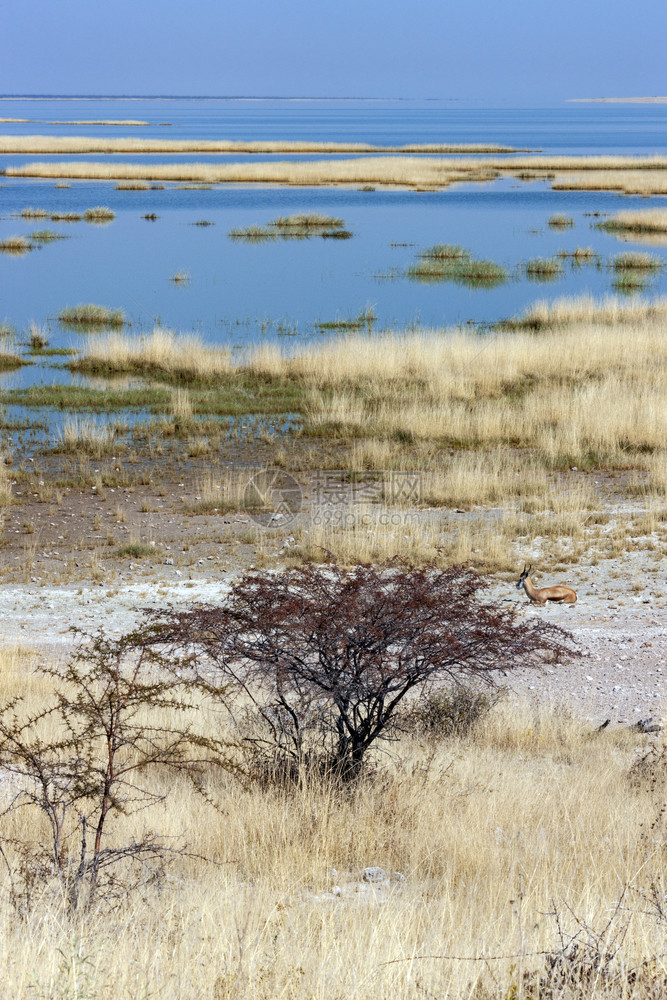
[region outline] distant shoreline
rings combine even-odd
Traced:
[[[667,103],[667,96],[663,97],[655,96],[657,97],[610,97],[588,98],[581,98],[567,99],[567,103],[616,103],[639,104]]]
[[[384,98],[364,97],[306,97],[274,96],[241,96],[179,95],[22,95],[6,95],[0,95],[0,101],[15,101],[19,100],[32,101],[208,101],[253,102],[275,101],[290,102],[355,102],[388,103],[416,100],[411,98],[391,97]]]

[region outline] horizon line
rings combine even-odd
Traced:
[[[274,100],[297,101],[366,101],[379,102],[429,100],[461,100],[461,98],[411,97],[334,96],[282,95],[231,95],[189,94],[61,94],[34,93],[32,94],[0,94],[0,100],[22,99],[27,100],[63,99],[68,100],[206,100],[245,101]]]

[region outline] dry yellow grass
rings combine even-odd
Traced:
[[[383,152],[449,154],[513,153],[518,151],[510,147],[492,143],[450,144],[446,143],[412,144],[397,146],[381,146],[365,143],[294,141],[169,140],[147,139],[128,137],[123,138],[37,135],[27,136],[6,136],[0,136],[0,153],[29,154],[55,153],[60,154],[73,153],[88,154],[101,152],[106,153],[240,153],[370,153]],[[144,122],[72,122],[72,124],[149,124]]]
[[[531,178],[559,173],[568,175],[583,170],[582,184],[596,171],[605,175],[617,172],[646,176],[648,184],[656,174],[661,176],[667,168],[667,158],[607,156],[591,157],[543,157],[428,157],[429,149],[420,155],[378,155],[347,160],[291,161],[269,161],[228,164],[221,163],[135,164],[124,162],[38,162],[5,168],[8,176],[121,180],[130,181],[151,180],[213,183],[247,183],[297,185],[362,185],[366,184],[437,189],[458,181],[486,181],[505,175]]]
[[[4,459],[4,455],[0,451],[0,507],[7,506],[11,501],[12,497],[11,480]]]
[[[539,306],[535,312],[541,332],[505,331],[484,337],[462,330],[352,335],[291,353],[274,345],[252,349],[233,362],[226,351],[159,331],[141,340],[117,336],[90,338],[85,356],[93,368],[200,379],[212,385],[237,373],[260,382],[294,383],[296,404],[305,415],[307,433],[340,442],[347,451],[336,457],[350,472],[373,471],[377,504],[344,504],[309,513],[311,524],[293,529],[298,544],[291,557],[321,560],[326,550],[345,563],[380,560],[399,555],[412,564],[466,562],[509,573],[527,544],[570,564],[598,553],[618,554],[630,537],[625,529],[616,539],[600,530],[596,498],[561,471],[572,466],[638,470],[628,485],[638,494],[660,497],[667,489],[665,434],[667,423],[667,309],[664,300],[636,304],[580,299]],[[198,484],[198,509],[244,509],[245,476],[225,482],[218,478]],[[419,490],[412,496],[393,495],[388,470],[409,470],[419,475]],[[172,411],[188,418],[189,400],[176,394]],[[456,506],[472,512],[465,518],[446,512]],[[501,508],[491,517],[482,509],[490,504]]]
[[[641,299],[628,301],[615,297],[609,297],[599,300],[586,295],[578,297],[536,302],[508,326],[547,329],[576,324],[624,326],[629,325],[667,323],[667,298],[660,297],[647,300]]]
[[[667,417],[667,399],[663,372],[658,384],[643,385],[639,377],[628,383],[614,375],[589,381],[552,386],[543,384],[528,389],[515,401],[504,396],[462,399],[435,380],[423,389],[416,388],[410,393],[393,389],[377,379],[365,399],[342,392],[314,393],[308,416],[310,426],[321,433],[336,433],[354,437],[366,435],[396,437],[409,440],[434,439],[459,447],[473,448],[499,444],[536,448],[550,464],[583,461],[589,455],[597,462],[620,462],[624,452],[663,447]],[[473,389],[475,380],[469,378],[465,393]],[[492,373],[488,373],[487,385],[493,381]]]
[[[505,332],[485,337],[458,330],[407,334],[350,335],[290,356],[273,347],[258,348],[235,366],[256,377],[296,380],[310,394],[306,412],[310,432],[331,436],[384,438],[410,442],[430,440],[456,447],[485,448],[494,445],[530,449],[549,465],[595,462],[632,465],[643,451],[664,450],[667,421],[667,341],[664,328],[664,303],[622,307],[610,301],[602,305],[602,322],[575,322],[574,314],[595,315],[591,302],[557,303],[551,311],[558,319],[538,335],[528,332]],[[134,339],[116,334],[89,340],[82,361],[86,368],[214,380],[235,370],[228,351],[157,329],[149,336]]]
[[[225,511],[243,511],[247,509],[250,499],[255,499],[247,491],[249,480],[253,474],[246,469],[236,469],[228,468],[216,472],[212,471],[197,479],[195,485],[196,495],[194,510],[199,511],[216,510],[220,512]]]
[[[124,119],[126,120],[107,120],[99,119],[97,120],[55,120],[52,124],[96,125],[119,126],[149,126],[149,122],[142,120]]]
[[[646,457],[645,466],[648,473],[648,485],[658,493],[667,494],[667,450],[663,450]]]
[[[631,233],[667,233],[667,209],[656,209],[623,211],[611,216],[601,223],[599,227],[612,232]]]
[[[664,841],[659,827],[648,834],[659,807],[660,792],[627,781],[638,738],[622,733],[595,733],[559,711],[501,704],[471,736],[430,745],[403,739],[389,746],[374,777],[346,795],[309,781],[291,791],[242,785],[231,779],[213,780],[208,787],[222,812],[214,812],[185,782],[170,778],[164,783],[165,803],[116,821],[112,840],[151,828],[188,843],[194,856],[176,861],[167,879],[123,899],[115,910],[69,919],[57,898],[46,892],[21,921],[4,900],[0,912],[4,992],[16,1000],[42,995],[55,998],[210,997],[216,1000],[305,1000],[328,997],[362,1000],[516,996],[518,979],[525,970],[544,970],[542,951],[558,950],[557,913],[568,936],[581,930],[580,921],[600,933],[611,917],[611,933],[629,925],[614,968],[653,960],[648,973],[664,974],[664,929],[640,894],[653,885],[664,893]],[[5,697],[23,690],[33,708],[44,703],[48,686],[28,676],[18,651],[0,652],[0,686]],[[359,881],[362,868],[375,864],[405,877],[376,890]],[[39,828],[25,815],[10,831],[34,836]],[[218,716],[199,712],[195,724],[221,728]],[[615,910],[624,890],[623,911]]]
[[[104,454],[110,453],[112,447],[119,447],[118,443],[114,446],[114,430],[109,424],[87,417],[73,416],[66,419],[61,430],[56,435],[56,447],[60,450],[67,453],[81,453],[96,457],[100,457]]]
[[[664,167],[635,169],[630,168],[621,170],[591,170],[584,174],[556,172],[551,184],[553,190],[606,190],[619,191],[629,195],[634,194],[647,196],[667,194],[667,176]]]
[[[207,346],[197,337],[180,337],[167,330],[157,328],[150,334],[134,338],[117,333],[89,339],[83,351],[83,357],[94,365],[112,372],[145,372],[154,374],[177,375],[187,378],[209,379],[228,373],[231,369],[231,359],[228,350]]]
[[[171,408],[171,412],[174,417],[181,420],[189,420],[193,414],[193,409],[190,394],[186,388],[179,387],[172,391]]]

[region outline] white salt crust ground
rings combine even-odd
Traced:
[[[585,654],[582,658],[564,666],[547,667],[541,672],[518,668],[498,680],[514,694],[570,707],[575,714],[596,723],[629,724],[650,717],[660,722],[667,705],[667,606],[664,564],[658,564],[658,571],[642,577],[643,566],[640,552],[592,567],[577,567],[561,581],[562,573],[552,579],[542,574],[539,584],[567,582],[576,587],[580,599],[575,606],[530,606],[525,595],[510,583],[495,583],[488,596],[517,605],[523,615],[543,618],[571,630]],[[170,566],[155,567],[154,578],[114,585],[86,584],[55,588],[26,585],[0,586],[0,643],[38,649],[48,656],[65,657],[74,640],[70,626],[90,631],[102,626],[112,634],[122,634],[139,619],[137,608],[222,600],[232,576],[223,573],[212,579],[203,573],[183,581]],[[637,593],[627,586],[630,579],[645,579],[646,587]]]

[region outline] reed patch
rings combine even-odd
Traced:
[[[299,213],[288,216],[279,217],[263,225],[253,225],[231,230],[228,235],[230,239],[249,243],[270,241],[280,239],[286,240],[293,239],[303,240],[314,237],[344,239],[351,238],[352,234],[346,229],[344,221],[340,218],[328,216],[320,213]]]

